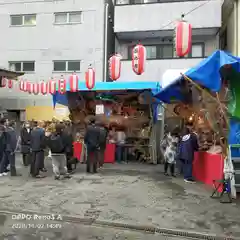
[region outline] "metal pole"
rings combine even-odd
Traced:
[[[105,7],[105,11],[104,28],[104,50],[103,48],[104,53],[104,57],[103,72],[103,82],[106,82],[107,80],[107,62],[108,48],[107,50],[108,44],[108,15],[109,5],[110,4],[106,3]]]

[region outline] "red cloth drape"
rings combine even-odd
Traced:
[[[74,154],[74,158],[77,158],[80,162],[81,157],[82,147],[82,143],[80,142],[74,142],[73,144]]]
[[[206,152],[196,152],[195,155],[193,165],[193,175],[196,180],[205,183],[206,185],[213,186],[213,181],[216,180],[221,180],[223,177],[224,161],[222,155],[218,154],[213,154]]]
[[[108,144],[107,143],[106,148],[104,155],[104,163],[114,163],[115,161],[115,155],[116,145],[114,144]],[[81,158],[82,146],[83,148],[82,143],[78,142],[74,142],[73,144],[74,152],[74,157],[78,159],[80,161]]]

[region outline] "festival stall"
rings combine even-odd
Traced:
[[[228,170],[232,164],[229,156],[227,140],[230,126],[230,136],[232,131],[232,123],[229,123],[228,114],[228,109],[227,105],[230,99],[230,94],[229,83],[231,86],[233,78],[229,76],[228,72],[240,72],[239,59],[223,51],[218,50],[210,56],[202,61],[195,67],[185,71],[179,70],[178,76],[174,78],[165,79],[160,91],[155,97],[168,104],[175,103],[173,110],[174,114],[181,117],[184,123],[192,126],[194,130],[198,134],[200,142],[200,151],[196,153],[193,166],[193,174],[196,180],[200,181],[212,186],[214,180],[218,180],[223,178],[223,171],[228,163]]]
[[[9,89],[13,88],[13,80],[14,80],[18,79],[16,78],[23,75],[25,74],[22,72],[17,72],[5,69],[0,68],[0,87],[8,87]]]
[[[85,82],[78,81],[76,92],[71,91],[71,83],[69,80],[66,84],[65,93],[60,93],[59,88],[53,96],[53,101],[54,105],[57,103],[68,106],[70,113],[70,119],[73,124],[73,132],[80,136],[80,140],[84,136],[86,127],[90,119],[94,117],[97,123],[103,126],[107,126],[109,130],[108,142],[106,147],[105,156],[105,163],[111,163],[115,162],[115,152],[116,146],[113,135],[115,131],[123,130],[126,135],[125,149],[123,158],[127,161],[133,155],[137,152],[140,158],[139,161],[153,163],[156,159],[156,140],[155,131],[152,131],[154,125],[157,108],[159,101],[154,98],[154,96],[159,90],[159,84],[155,82],[96,82],[90,90],[87,86]],[[81,140],[74,143],[75,157],[80,158],[82,150],[84,149],[83,143]]]

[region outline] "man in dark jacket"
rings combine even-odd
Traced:
[[[22,155],[23,163],[24,166],[28,166],[30,162],[30,150],[31,134],[32,128],[31,130],[30,124],[31,123],[28,122],[24,123],[23,128],[22,128],[20,133],[21,141],[21,151]]]
[[[31,176],[37,178],[41,178],[44,177],[40,175],[39,172],[42,166],[42,162],[44,161],[44,157],[45,141],[45,132],[37,122],[36,123],[35,121],[33,130],[31,132],[31,140],[30,145],[32,154],[32,158],[30,172]]]
[[[45,160],[44,150],[42,153],[41,151],[42,157],[41,156],[40,171],[42,172],[47,172],[46,168],[45,167],[44,158]],[[38,128],[40,128],[43,132],[44,136],[45,135],[44,122],[43,121],[39,121],[38,124]],[[44,147],[45,149],[45,146]]]
[[[72,168],[72,162],[71,162],[73,158],[73,138],[71,130],[71,124],[67,122],[65,124],[65,128],[63,132],[66,143],[65,153],[66,153],[67,164],[67,168],[69,173],[72,173],[73,169]]]
[[[55,131],[54,133],[49,133],[47,132],[45,133],[46,137],[46,143],[49,148],[50,148],[52,161],[53,171],[55,175],[55,179],[59,181],[61,174],[65,178],[70,178],[70,176],[68,173],[66,165],[66,150],[68,145],[67,142],[66,136],[63,131],[64,131],[64,125],[62,124],[56,124]]]
[[[194,180],[192,176],[192,166],[194,158],[194,152],[198,150],[198,143],[196,134],[190,132],[189,128],[185,128],[183,132],[183,135],[181,139],[179,150],[179,159],[183,162],[184,166],[183,168],[184,174],[184,181],[187,182],[194,182]]]
[[[86,171],[89,173],[91,172],[91,168],[92,166],[92,171],[93,173],[97,173],[97,168],[98,158],[100,146],[99,145],[100,133],[99,126],[98,128],[95,124],[95,120],[93,118],[91,121],[90,119],[90,123],[87,127],[84,139],[87,149],[87,167]]]
[[[6,175],[6,163],[9,162],[10,166],[10,172],[11,176],[21,176],[21,175],[16,173],[15,158],[15,153],[17,145],[17,140],[16,129],[15,131],[16,124],[14,121],[10,121],[7,128],[6,129],[6,144],[4,160],[1,162],[0,169],[0,176]]]

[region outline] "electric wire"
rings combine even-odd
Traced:
[[[207,4],[212,1],[216,1],[214,0],[206,0],[206,1],[200,4],[187,12],[182,14],[181,17],[182,18],[183,18],[195,11],[199,9]],[[176,20],[177,20],[179,19],[175,19],[171,21],[165,25],[162,26],[160,30],[162,30],[166,28],[176,22]]]

